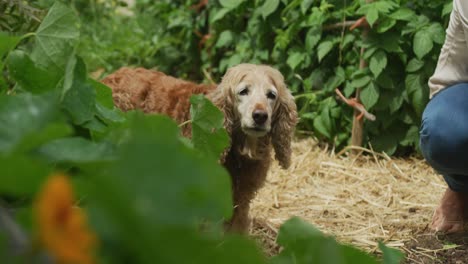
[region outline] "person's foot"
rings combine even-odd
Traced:
[[[459,233],[464,231],[464,224],[468,217],[468,194],[464,194],[452,191],[449,187],[442,198],[440,203],[434,213],[431,225],[431,229],[437,232],[450,233]]]

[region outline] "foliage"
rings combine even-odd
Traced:
[[[0,181],[0,231],[1,237],[0,250],[2,259],[15,259],[20,263],[48,262],[43,254],[66,258],[69,251],[51,252],[75,245],[70,239],[80,239],[79,245],[92,245],[86,237],[97,237],[100,245],[94,257],[97,263],[302,263],[315,258],[328,263],[355,263],[362,260],[368,263],[378,263],[374,258],[349,246],[340,245],[331,238],[325,236],[303,221],[292,219],[281,228],[278,241],[285,249],[280,255],[270,260],[266,259],[253,241],[244,236],[222,232],[222,222],[233,214],[228,172],[218,164],[217,156],[229,144],[221,125],[224,116],[206,98],[192,97],[192,118],[193,136],[190,142],[180,137],[178,125],[167,117],[133,112],[122,113],[113,106],[109,88],[89,78],[85,62],[74,51],[79,40],[77,15],[69,8],[57,1],[51,8],[28,45],[15,48],[18,42],[9,35],[0,34],[0,43],[9,43],[4,52],[9,76],[17,85],[0,96],[0,118],[4,124],[0,127],[0,163],[2,170]],[[72,213],[66,210],[73,204],[71,192],[62,178],[52,186],[64,186],[52,194],[42,187],[56,172],[62,172],[70,176],[76,195],[78,205],[88,213],[91,230],[81,230],[84,223],[82,211],[74,207]],[[53,203],[40,204],[46,213],[45,217],[36,215],[32,208],[39,194],[47,201],[52,198]],[[397,253],[382,246],[386,263],[398,263],[400,258]],[[46,247],[36,235],[52,237],[56,249]],[[4,209],[12,206],[11,215]],[[68,239],[62,246],[59,239]],[[40,225],[45,220],[47,229]],[[8,245],[13,245],[15,250],[9,250]],[[322,259],[325,253],[330,259]],[[197,147],[203,143],[205,148]],[[59,234],[47,234],[52,231]]]
[[[35,1],[12,0],[0,1],[0,31],[13,32],[27,32],[35,30],[39,23],[43,13],[40,4]]]
[[[417,148],[419,139],[418,131],[422,112],[428,100],[427,82],[434,70],[442,43],[452,1],[406,0],[352,1],[323,0],[319,1],[284,0],[256,1],[228,0],[210,1],[206,8],[199,9],[193,8],[199,1],[150,1],[140,0],[134,9],[135,17],[124,17],[115,15],[111,8],[103,8],[104,16],[99,18],[96,13],[84,12],[91,15],[99,26],[84,27],[84,40],[80,47],[93,68],[102,67],[107,71],[129,64],[156,68],[176,76],[198,80],[204,79],[203,68],[218,81],[227,68],[241,62],[264,63],[275,66],[285,75],[287,82],[297,98],[301,118],[300,129],[313,131],[315,136],[340,148],[347,145],[350,135],[353,109],[335,99],[335,88],[341,89],[346,96],[353,96],[357,89],[362,89],[360,99],[368,110],[377,116],[377,122],[365,122],[365,142],[370,142],[376,151],[385,151],[389,154],[413,152]],[[335,23],[357,20],[364,15],[371,25],[370,32],[366,38],[361,37],[363,27],[352,31]],[[368,64],[368,68],[359,69],[361,56]],[[360,55],[361,48],[366,50]]]

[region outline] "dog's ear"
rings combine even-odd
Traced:
[[[234,126],[235,119],[234,102],[234,96],[232,92],[234,88],[233,86],[237,85],[240,81],[242,77],[240,71],[234,67],[229,69],[223,77],[221,82],[213,93],[211,93],[210,98],[214,105],[218,107],[222,111],[224,115],[224,127],[229,135],[229,139],[231,140]],[[226,157],[231,147],[228,147],[222,154],[220,160],[221,163],[224,163]]]
[[[280,166],[286,169],[290,166],[291,160],[291,143],[295,127],[297,123],[297,109],[294,98],[284,82],[283,76],[276,69],[270,73],[270,77],[278,90],[278,101],[273,114],[272,127],[272,142],[275,152],[275,157],[279,162]]]

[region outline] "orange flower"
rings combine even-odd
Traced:
[[[86,217],[82,209],[73,205],[74,201],[73,192],[68,179],[65,175],[59,174],[54,174],[49,178],[37,197],[35,212],[38,226],[38,236],[40,244],[54,257],[58,264],[86,264],[93,263],[92,250],[96,243],[96,237],[89,231],[86,221]]]

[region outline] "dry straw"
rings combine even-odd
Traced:
[[[434,209],[446,187],[442,179],[420,158],[413,157],[404,159],[391,158],[384,153],[377,153],[363,148],[360,155],[350,155],[349,148],[337,154],[320,147],[311,139],[294,141],[293,163],[289,170],[282,170],[275,164],[270,173],[266,184],[259,192],[252,205],[251,214],[254,220],[251,233],[260,240],[267,254],[275,254],[279,251],[275,241],[279,226],[290,217],[297,216],[313,224],[325,233],[336,237],[338,241],[351,244],[371,253],[376,252],[378,241],[382,241],[390,246],[404,249],[404,243],[412,238],[414,234],[426,231]]]

